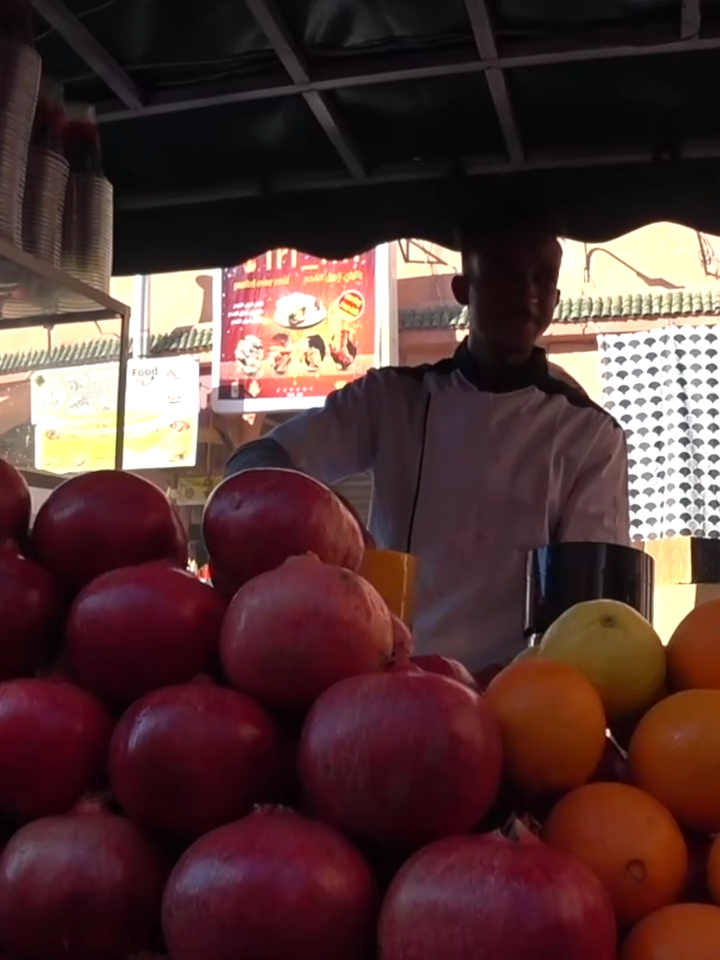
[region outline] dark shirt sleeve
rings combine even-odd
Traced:
[[[226,477],[248,469],[268,467],[291,469],[296,469],[291,457],[280,443],[271,437],[267,437],[251,442],[237,449],[227,462],[224,473]]]

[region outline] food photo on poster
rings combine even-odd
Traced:
[[[216,410],[255,412],[300,409],[320,405],[328,394],[361,376],[378,363],[383,314],[387,314],[389,275],[389,260],[384,247],[345,260],[327,261],[290,249],[272,250],[239,266],[217,272],[213,376],[213,405]]]

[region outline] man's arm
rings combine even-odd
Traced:
[[[225,469],[226,476],[254,467],[279,467],[297,469],[329,484],[335,483],[348,476],[368,471],[373,465],[377,443],[377,431],[382,403],[383,373],[372,369],[367,375],[330,394],[321,408],[308,411],[275,428],[267,436],[239,448],[230,458]]]
[[[622,428],[608,417],[590,445],[563,509],[557,533],[558,541],[590,541],[623,544],[630,544],[630,524],[628,494],[628,467],[626,439]]]

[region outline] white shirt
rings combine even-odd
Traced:
[[[331,485],[350,475],[372,471],[374,483],[369,528],[380,547],[414,553],[419,562],[414,631],[418,653],[437,653],[460,660],[471,670],[509,661],[524,645],[523,630],[526,560],[529,550],[555,540],[629,543],[627,456],[624,432],[609,414],[592,402],[577,384],[547,362],[544,351],[537,349],[527,364],[488,379],[463,343],[452,358],[417,368],[382,368],[330,395],[322,408],[304,413],[236,452],[228,466],[228,472],[260,465],[293,466]]]

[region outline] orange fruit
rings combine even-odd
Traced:
[[[707,887],[712,899],[716,904],[720,905],[720,837],[716,837],[712,842],[707,860]]]
[[[628,751],[628,764],[632,782],[664,804],[683,827],[704,834],[720,831],[720,690],[698,689],[676,693],[653,706],[640,721],[631,738]]]
[[[485,694],[500,722],[506,772],[513,784],[528,796],[555,795],[568,791],[588,781],[597,767],[604,749],[606,722],[601,699],[592,684],[575,668],[536,657],[512,663],[493,679]]]
[[[620,951],[618,960],[717,960],[720,955],[720,908],[714,905],[690,903],[682,903],[668,906],[650,915],[638,924],[629,934]]]
[[[542,840],[584,862],[603,882],[610,895],[620,926],[629,926],[661,908],[674,902],[684,886],[688,869],[688,851],[682,832],[670,813],[656,799],[628,784],[602,782],[581,786],[559,801],[549,815],[542,832]]]
[[[666,647],[667,671],[667,680],[669,688],[674,691],[693,689],[713,689],[720,690],[720,598],[698,606],[690,611],[676,628]]]

